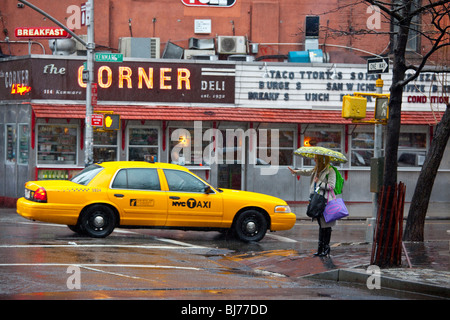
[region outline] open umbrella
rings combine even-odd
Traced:
[[[314,158],[316,154],[317,155],[321,155],[330,157],[331,162],[344,162],[344,163],[348,161],[345,155],[337,151],[332,150],[327,148],[314,146],[315,147],[302,147],[297,149],[294,153],[301,156],[309,158]]]

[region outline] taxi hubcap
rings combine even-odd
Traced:
[[[256,230],[256,226],[255,222],[251,221],[246,224],[246,231],[250,233],[254,233]]]
[[[98,228],[103,227],[105,222],[103,217],[101,216],[97,216],[93,219],[93,223],[94,227]]]

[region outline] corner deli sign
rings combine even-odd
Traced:
[[[120,102],[127,102],[132,101],[154,103],[211,103],[234,104],[235,98],[235,66],[211,64],[162,62],[95,62],[94,71],[94,81],[97,85],[98,90],[97,95],[99,101]],[[27,94],[27,98],[49,100],[85,100],[86,83],[83,79],[83,61],[66,59],[26,59],[18,61],[10,61],[0,64],[0,84],[4,78],[5,86],[0,86],[0,94],[11,99],[19,99],[10,94],[12,85],[19,83],[32,87],[32,91]]]

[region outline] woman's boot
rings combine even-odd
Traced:
[[[330,254],[330,242],[332,229],[330,228],[323,228],[323,232],[322,230],[323,236],[323,249],[321,253],[321,254],[318,255],[322,257],[325,256],[326,256]]]
[[[319,234],[318,247],[317,252],[312,255],[316,256],[320,256],[322,254],[323,250],[323,229],[319,227]]]

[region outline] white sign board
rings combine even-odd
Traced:
[[[195,34],[210,34],[211,32],[211,19],[195,19],[194,26],[194,30]]]
[[[344,95],[351,95],[356,92],[376,93],[376,81],[378,74],[368,74],[366,65],[300,64],[287,64],[277,63],[272,64],[256,63],[252,64],[236,64],[236,94],[235,105],[245,107],[288,108],[302,109],[331,110],[342,110],[342,100]],[[444,92],[450,92],[450,85],[442,86],[443,81],[438,79],[438,75],[430,73],[423,73],[415,81],[407,85],[404,89],[402,110],[411,111],[430,111],[430,103],[436,108],[444,107],[449,98]],[[381,76],[384,82],[383,93],[389,93],[392,79],[392,71]],[[373,110],[375,106],[375,98],[368,97],[368,110]]]

